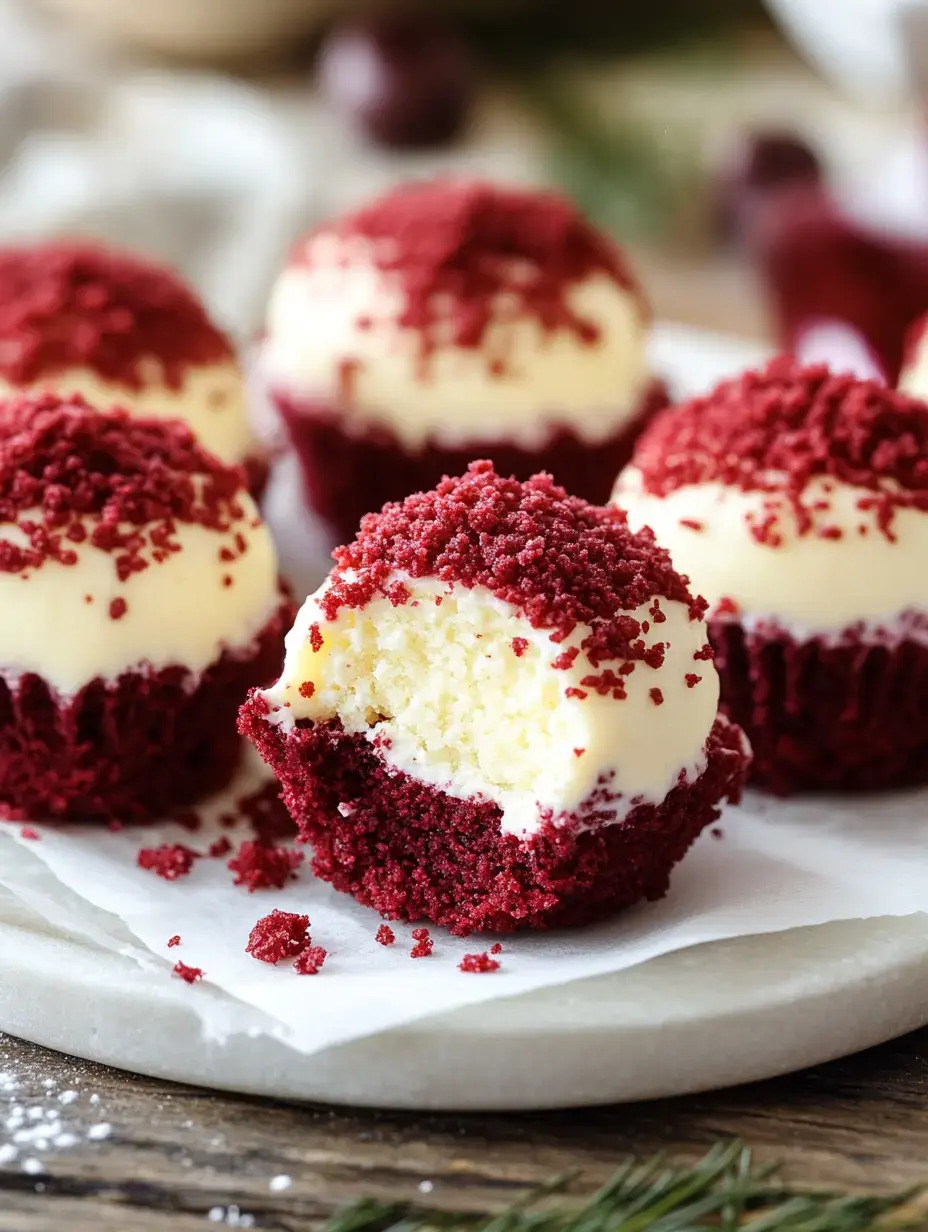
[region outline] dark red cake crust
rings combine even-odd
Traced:
[[[928,784],[928,713],[923,702],[928,693],[928,645],[912,639],[873,645],[848,632],[837,644],[814,638],[800,643],[784,630],[769,625],[748,632],[735,620],[714,620],[709,627],[721,684],[721,710],[743,728],[754,749],[750,780],[776,794],[784,796],[803,791],[876,791]]]
[[[485,442],[453,449],[429,443],[421,452],[409,453],[389,429],[372,427],[360,435],[345,433],[343,411],[330,405],[314,403],[277,391],[271,394],[285,423],[300,464],[307,506],[331,528],[333,537],[342,543],[354,537],[363,514],[379,511],[383,505],[435,487],[443,476],[462,474],[475,456],[491,458],[498,473],[524,480],[541,471],[551,473],[567,491],[597,505],[608,503],[617,473],[630,461],[638,436],[658,411],[669,405],[668,391],[661,381],[652,382],[637,412],[610,436],[592,446],[565,425],[555,428],[545,445],[533,451],[516,445]]]
[[[224,652],[218,661],[196,678],[182,667],[127,672],[110,684],[98,679],[67,700],[57,697],[40,677],[29,674],[12,683],[0,680],[0,814],[8,818],[38,820],[118,822],[163,816],[216,792],[229,782],[239,762],[241,743],[236,732],[236,712],[249,689],[269,683],[279,671],[285,634],[294,615],[293,605],[286,601],[246,652]]]
[[[232,361],[234,353],[230,340],[213,325],[200,301],[172,269],[135,255],[80,241],[56,241],[0,249],[0,378],[21,387],[73,368],[89,368],[105,380],[137,391],[147,384],[142,364],[151,357],[161,362],[162,378],[170,388],[179,388],[189,367]]]
[[[640,805],[623,822],[577,833],[548,826],[528,843],[500,833],[498,807],[488,802],[458,801],[407,775],[388,770],[363,735],[348,735],[336,721],[313,725],[303,722],[287,733],[267,719],[267,704],[253,694],[241,711],[240,727],[281,780],[284,800],[305,839],[314,846],[313,872],[390,919],[433,921],[456,934],[579,925],[605,918],[636,902],[661,898],[668,888],[670,872],[702,830],[719,817],[719,802],[738,799],[747,763],[740,732],[723,720],[717,722],[708,741],[708,767],[696,782],[675,787],[660,806]]]

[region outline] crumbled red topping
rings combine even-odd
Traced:
[[[23,840],[30,841],[39,841],[41,837],[39,833],[32,827],[24,826],[20,830],[20,836]]]
[[[500,969],[500,962],[490,957],[487,952],[472,954],[466,954],[459,964],[459,970],[468,973],[487,973],[494,972]]]
[[[627,614],[657,596],[687,604],[692,619],[703,618],[706,602],[691,595],[683,578],[673,570],[668,553],[656,545],[650,529],[632,533],[621,510],[593,506],[569,495],[544,474],[523,482],[498,476],[489,461],[473,462],[464,477],[443,480],[434,491],[417,494],[364,518],[356,541],[335,551],[337,566],[321,602],[327,619],[334,620],[341,607],[362,607],[376,596],[385,596],[398,605],[408,601],[409,589],[395,580],[396,572],[474,587],[480,585],[518,608],[535,628],[549,629],[554,642],[563,641],[579,623],[591,626],[580,646],[594,667],[605,661],[623,660],[622,673],[637,661],[652,662],[662,651],[643,642],[641,622]],[[655,599],[651,613],[656,622],[664,618]]]
[[[229,361],[234,353],[230,341],[213,325],[198,298],[172,270],[139,257],[88,243],[54,241],[35,245],[0,249],[0,377],[13,385],[24,386],[70,369],[89,368],[106,380],[137,391],[154,378],[146,374],[145,360],[156,359],[160,369],[156,378],[172,388],[179,388],[189,367]]]
[[[434,943],[430,936],[428,928],[422,927],[417,927],[412,930],[412,937],[415,943],[410,952],[410,957],[415,958],[419,958],[431,956],[434,947]]]
[[[528,639],[521,637],[514,637],[511,642],[512,650],[516,657],[522,657],[529,645]]]
[[[302,697],[308,700],[315,694],[315,684],[311,681],[303,681],[300,685],[299,692]]]
[[[902,506],[928,510],[928,406],[876,382],[831,372],[824,366],[803,367],[788,357],[780,357],[765,367],[720,384],[712,393],[657,415],[639,441],[634,458],[646,491],[662,497],[685,485],[715,482],[741,490],[784,494],[795,513],[799,533],[835,538],[836,527],[820,526],[812,513],[822,510],[803,504],[802,494],[811,480],[824,476],[874,493],[860,507],[872,513],[877,526],[890,537],[894,512]],[[752,522],[752,534],[762,542],[777,546],[778,511],[773,504]]]
[[[215,858],[220,858],[228,854],[232,849],[232,844],[228,837],[223,835],[212,843],[208,849],[209,856]]]
[[[490,949],[490,954],[496,955],[502,953],[503,948],[501,943],[497,942],[492,945]]]
[[[310,943],[308,931],[310,924],[309,916],[274,910],[257,921],[251,931],[245,951],[257,960],[274,965],[285,958],[298,956]]]
[[[303,853],[280,847],[272,847],[257,841],[245,841],[228,864],[228,868],[236,874],[234,885],[247,885],[249,892],[267,888],[283,888],[286,883],[295,876],[295,870],[303,860]]]
[[[177,962],[173,968],[173,973],[185,982],[189,984],[193,984],[201,980],[205,974],[203,970],[197,967],[190,966],[182,962]]]
[[[687,688],[691,689],[701,682],[702,677],[694,673],[689,673],[685,675],[685,680]]]
[[[115,621],[120,619],[126,614],[128,607],[126,600],[121,597],[116,597],[110,602],[109,609],[109,615],[111,619]]]
[[[138,852],[137,863],[140,868],[151,871],[166,880],[172,881],[188,875],[191,871],[194,863],[199,854],[183,844],[163,844],[157,848],[143,848]]]
[[[654,705],[659,706],[663,704],[664,699],[662,691],[660,688],[654,687],[649,690],[649,695]]]
[[[569,331],[585,345],[596,345],[601,335],[598,322],[580,315],[570,303],[570,290],[594,276],[605,276],[636,296],[644,316],[647,307],[622,253],[582,217],[575,206],[559,194],[464,180],[439,179],[406,184],[335,224],[326,225],[320,233],[342,240],[368,240],[369,260],[403,291],[397,318],[390,325],[417,331],[422,362],[450,335],[450,344],[464,348],[481,348],[491,324],[499,316],[499,298],[505,295],[512,305],[505,319],[534,318],[545,332]],[[486,361],[495,377],[507,372],[507,356],[495,347]],[[299,243],[291,258],[295,264],[314,263],[313,244]],[[357,361],[348,360],[341,377],[344,393],[348,396]],[[377,328],[378,322],[365,318],[368,328]]]
[[[293,964],[294,969],[301,975],[315,975],[321,970],[327,957],[327,951],[323,946],[309,946],[299,954]]]
[[[96,412],[78,396],[64,400],[52,395],[16,399],[0,405],[0,435],[4,445],[0,461],[0,523],[16,524],[28,536],[27,546],[0,538],[0,572],[20,572],[52,560],[67,565],[77,564],[75,546],[86,541],[111,555],[121,581],[180,550],[175,536],[177,523],[196,524],[223,534],[244,514],[238,498],[243,489],[243,474],[236,468],[225,466],[199,446],[190,430],[176,421],[134,418],[121,411]],[[125,600],[117,597],[110,605],[110,617],[118,620],[126,610]]]
[[[314,653],[318,653],[321,649],[324,643],[323,638],[318,623],[314,623],[310,626],[309,635],[309,640],[311,648]]]
[[[379,926],[375,937],[376,941],[383,946],[389,946],[394,944],[396,938],[392,929],[386,923]]]
[[[168,948],[174,948],[181,944],[181,939],[180,935],[174,935],[168,940],[167,945]]]

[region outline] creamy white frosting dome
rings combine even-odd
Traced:
[[[120,582],[112,554],[85,543],[69,545],[79,558],[73,566],[50,560],[19,573],[0,572],[0,673],[9,680],[30,672],[39,675],[62,696],[72,695],[98,677],[110,682],[130,669],[146,666],[156,670],[178,665],[198,674],[214,663],[225,649],[246,651],[280,604],[275,551],[271,537],[248,494],[237,496],[243,512],[226,533],[178,521],[173,539],[182,549]],[[0,524],[0,540],[26,545],[26,538],[18,525]],[[128,608],[118,620],[110,617],[110,602],[123,598]],[[220,560],[223,547],[234,550],[235,560]],[[244,538],[245,550],[240,553],[235,545],[236,532]]]
[[[90,368],[75,368],[48,375],[27,386],[16,385],[0,380],[0,398],[48,391],[62,396],[80,395],[91,405],[103,410],[116,406],[139,416],[181,420],[190,428],[204,446],[224,463],[238,464],[255,452],[255,442],[247,418],[244,380],[238,364],[233,361],[188,367],[179,389],[165,384],[162,365],[153,356],[145,363],[146,381],[141,390],[108,381]]]
[[[291,263],[280,276],[270,299],[261,367],[269,384],[288,394],[336,404],[347,431],[386,427],[411,451],[431,441],[447,447],[514,439],[529,449],[545,444],[554,425],[567,425],[590,444],[605,439],[636,414],[649,382],[646,321],[636,295],[602,273],[565,291],[566,301],[575,314],[598,325],[600,338],[587,344],[566,328],[547,333],[535,318],[513,315],[514,296],[498,295],[495,315],[479,349],[439,343],[422,365],[420,332],[396,324],[405,302],[401,277],[376,267],[368,241],[322,233],[307,240],[308,260]],[[496,358],[506,358],[505,370],[497,376],[491,367]],[[350,397],[342,398],[344,375],[350,367]],[[436,296],[435,311],[452,313],[454,302],[439,304]]]
[[[552,668],[552,661],[590,634],[582,624],[564,642],[552,643],[550,630],[538,630],[513,606],[482,586],[452,585],[395,573],[412,597],[399,606],[380,596],[361,608],[341,607],[331,622],[320,605],[329,581],[306,600],[286,640],[286,662],[280,680],[264,693],[272,721],[289,729],[298,718],[322,721],[338,717],[347,731],[367,735],[386,763],[460,799],[483,796],[501,806],[503,831],[529,836],[542,825],[541,808],[566,823],[601,785],[622,798],[602,807],[615,810],[610,820],[619,822],[637,802],[659,804],[684,774],[691,782],[706,768],[705,746],[717,712],[719,685],[714,664],[693,657],[706,644],[706,624],[690,620],[687,605],[660,598],[666,621],[655,624],[646,606],[631,614],[650,623],[645,643],[667,643],[663,664],[655,669],[640,661],[624,680],[627,696],[620,701],[582,684],[584,676],[601,673],[610,663],[593,666],[582,651],[567,670]],[[660,689],[664,702],[656,704],[650,690]],[[583,690],[585,698],[567,695],[571,688]],[[702,678],[689,687],[687,674]],[[322,640],[310,636],[315,625]]]
[[[650,525],[659,543],[669,550],[676,569],[690,578],[692,588],[715,606],[723,597],[734,601],[745,618],[772,619],[804,635],[838,634],[856,623],[884,627],[904,613],[928,613],[928,514],[916,509],[897,508],[892,523],[892,540],[879,530],[874,511],[860,507],[874,492],[828,477],[814,478],[806,487],[801,498],[812,518],[812,531],[800,535],[794,509],[784,494],[750,491],[711,482],[687,485],[660,497],[644,490],[639,471],[632,465],[618,478],[613,501],[626,510],[633,530]],[[775,519],[779,545],[759,541],[750,529],[772,515]],[[841,531],[838,538],[823,536],[822,532]]]

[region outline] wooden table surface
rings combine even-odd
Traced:
[[[282,1105],[174,1086],[75,1061],[22,1042],[0,1038],[0,1076],[14,1074],[20,1083],[14,1092],[0,1093],[0,1147],[10,1107],[48,1104],[61,1091],[78,1091],[71,1107],[104,1116],[110,1128],[105,1141],[82,1139],[65,1150],[43,1153],[44,1173],[29,1176],[18,1163],[0,1167],[0,1232],[201,1232],[211,1224],[293,1232],[314,1228],[331,1210],[359,1195],[408,1199],[428,1190],[428,1201],[451,1208],[482,1210],[506,1205],[520,1189],[564,1169],[583,1168],[582,1188],[598,1184],[628,1152],[644,1154],[662,1147],[683,1160],[696,1158],[721,1135],[739,1135],[765,1160],[784,1160],[790,1178],[814,1185],[880,1190],[928,1179],[928,1030],[924,1030],[850,1059],[818,1067],[796,1076],[720,1093],[652,1104],[527,1115],[422,1116]]]

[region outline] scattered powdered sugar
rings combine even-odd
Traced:
[[[233,1203],[227,1206],[216,1206],[211,1208],[208,1213],[208,1221],[234,1228],[253,1228],[255,1224],[255,1219],[253,1215],[241,1212],[239,1207]]]
[[[84,1075],[78,1062],[68,1070],[66,1081],[38,1074],[34,1065],[20,1063],[16,1069],[0,1035],[0,1167],[19,1167],[26,1175],[39,1176],[47,1170],[47,1157],[87,1143],[103,1141],[112,1134],[112,1125],[99,1119],[100,1095],[83,1090]]]

